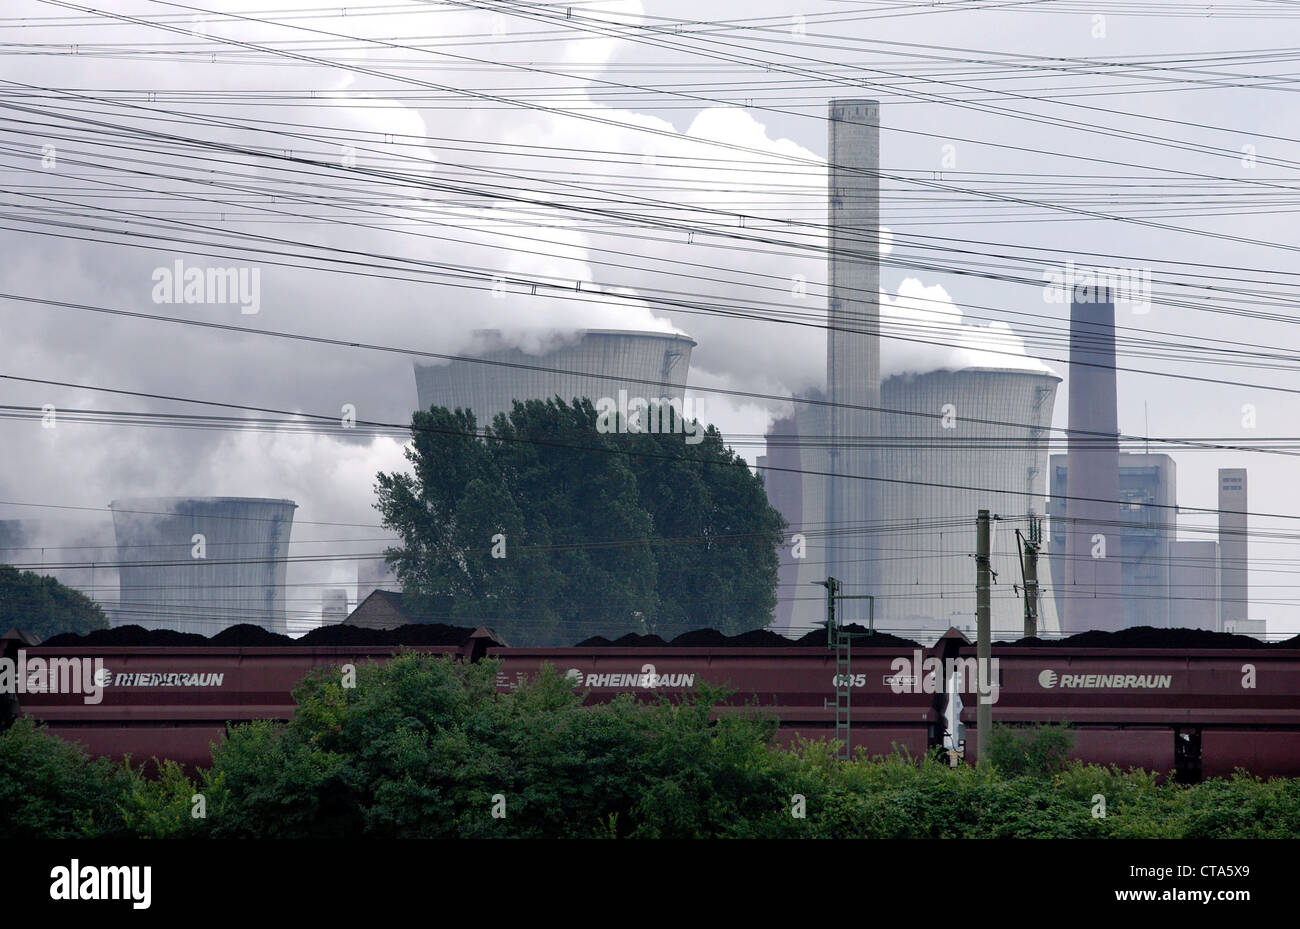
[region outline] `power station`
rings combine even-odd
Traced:
[[[419,408],[426,411],[432,406],[472,409],[480,427],[490,424],[498,414],[510,412],[514,401],[587,398],[594,403],[601,397],[618,398],[620,389],[635,398],[682,398],[685,392],[694,340],[681,333],[642,331],[584,330],[534,355],[507,343],[501,331],[480,329],[475,335],[484,348],[474,353],[475,360],[456,360],[440,366],[417,361],[414,367]]]
[[[974,513],[988,507],[1002,517],[992,545],[993,570],[1002,580],[992,598],[993,629],[1009,635],[1022,629],[1023,603],[1012,587],[1020,572],[1014,529],[1045,513],[1048,437],[1059,377],[1044,372],[1006,368],[968,368],[891,376],[881,386],[880,442],[874,443],[874,475],[879,486],[869,532],[875,538],[869,549],[861,540],[867,533],[839,522],[824,504],[826,479],[815,473],[825,458],[828,414],[816,393],[795,404],[795,413],[774,422],[768,433],[765,479],[770,501],[790,523],[781,559],[778,604],[773,630],[786,634],[802,635],[825,621],[824,599],[815,585],[827,576],[833,540],[839,541],[837,551],[859,559],[876,558],[875,621],[885,631],[926,639],[973,623],[975,599],[971,553]],[[1042,630],[1048,633],[1059,631],[1054,601],[1044,583]]]
[[[1220,471],[1219,541],[1177,540],[1176,464],[1168,455],[1120,453],[1116,372],[1115,293],[1093,280],[1070,288],[1069,400],[1065,455],[1048,455],[1058,377],[1036,366],[918,371],[881,379],[879,276],[879,107],[876,101],[852,99],[830,102],[828,160],[828,276],[826,388],[794,396],[791,411],[772,422],[760,465],[771,502],[789,522],[773,630],[798,635],[824,622],[824,598],[816,585],[830,575],[840,579],[846,592],[872,593],[879,627],[924,639],[953,626],[968,630],[974,622],[973,520],[980,508],[996,513],[991,552],[991,622],[995,634],[1020,633],[1023,610],[1021,546],[1015,532],[1050,514],[1048,568],[1037,581],[1037,630],[1044,635],[1140,626],[1201,628],[1263,634],[1248,617],[1245,472]]]
[[[882,376],[880,261],[880,103],[874,99],[832,99],[828,107],[826,368],[823,388],[797,393],[788,412],[770,425],[759,465],[771,502],[789,522],[773,630],[799,635],[823,623],[825,599],[816,584],[833,575],[846,595],[870,594],[879,626],[924,640],[950,628],[971,629],[975,613],[973,550],[975,512],[992,512],[990,620],[996,635],[1019,634],[1024,614],[1022,538],[1037,537],[1040,517],[1050,516],[1046,568],[1037,581],[1037,631],[1045,635],[1141,626],[1186,627],[1261,634],[1265,624],[1249,616],[1246,472],[1233,468],[1219,470],[1217,539],[1177,539],[1176,467],[1170,456],[1119,452],[1115,295],[1105,284],[1079,284],[1070,289],[1068,414],[1065,454],[1049,455],[1058,377],[1032,359],[971,367],[941,365]],[[284,632],[286,556],[294,502],[236,497],[118,499],[111,507],[121,568],[116,622],[206,631],[244,621]],[[569,332],[477,330],[472,354],[440,364],[417,360],[413,367],[419,407],[469,408],[483,427],[518,401],[608,397],[685,400],[695,340],[679,331],[588,330]],[[399,584],[381,558],[359,554],[355,602]],[[334,621],[347,606],[347,592],[331,589],[322,593],[320,616]],[[863,622],[864,599],[848,599],[841,622]],[[17,550],[19,535],[6,529],[0,543]]]
[[[114,500],[110,505],[116,537],[120,579],[119,623],[210,634],[229,626],[248,622],[282,634],[287,632],[285,600],[287,557],[295,503],[291,500],[235,497],[157,497]]]

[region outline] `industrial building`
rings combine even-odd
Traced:
[[[1119,453],[1117,469],[1119,524],[1105,527],[1108,542],[1104,557],[1120,567],[1120,590],[1108,594],[1091,589],[1081,590],[1066,581],[1067,521],[1077,504],[1067,498],[1069,455],[1052,455],[1049,504],[1050,528],[1049,564],[1058,615],[1065,615],[1073,598],[1098,598],[1121,617],[1120,626],[1218,628],[1216,623],[1206,626],[1188,624],[1183,602],[1171,615],[1171,589],[1175,584],[1173,569],[1176,562],[1176,467],[1172,457],[1162,454]],[[1193,564],[1205,553],[1198,548],[1185,552]],[[1194,578],[1198,588],[1204,588],[1204,580],[1193,571]]]
[[[1193,541],[1178,541],[1173,544],[1173,561],[1170,573],[1168,595],[1171,626],[1216,631],[1235,631],[1231,629],[1220,629],[1220,603],[1219,543],[1211,540]],[[1258,633],[1263,633],[1263,623],[1259,624]]]
[[[481,361],[460,360],[440,365],[416,361],[414,367],[418,401],[422,411],[434,406],[472,409],[481,427],[491,422],[500,413],[509,413],[514,401],[587,398],[594,403],[601,397],[617,398],[621,389],[630,397],[657,398],[684,398],[694,340],[685,335],[671,332],[588,330],[578,332],[573,341],[565,342],[541,354],[529,354],[505,343],[499,331],[483,330],[474,334],[486,346],[475,354]]]
[[[240,623],[259,625],[273,632],[287,633],[284,597],[288,549],[295,503],[286,499],[227,497],[159,497],[114,500],[111,505],[119,565],[120,603],[115,615],[116,623],[211,634]]]
[[[824,579],[839,578],[844,595],[870,594],[876,628],[932,641],[951,626],[973,630],[975,620],[974,522],[980,508],[999,514],[1001,530],[994,533],[992,623],[995,634],[1019,634],[1024,628],[1024,606],[1017,587],[1021,580],[1015,532],[1044,513],[1048,436],[1059,376],[1008,367],[973,367],[901,374],[881,380],[879,238],[879,104],[876,100],[840,99],[830,101],[828,159],[828,318],[826,392],[813,390],[796,397],[790,413],[772,423],[760,464],[770,502],[790,524],[781,560],[775,631],[802,634],[825,620]],[[1058,631],[1055,602],[1041,584],[1039,629]],[[842,622],[867,622],[867,601],[846,600],[839,606]]]
[[[1218,470],[1218,516],[1220,571],[1220,628],[1250,634],[1253,630],[1249,615],[1248,552],[1248,490],[1246,469],[1235,468]]]
[[[806,472],[826,472],[827,408],[813,393],[769,429],[764,477],[770,501],[788,521],[787,540],[803,535],[803,558],[788,544],[782,551],[777,613],[773,629],[784,634],[802,634],[825,620],[824,591],[815,584],[827,577],[832,539],[841,541],[838,551],[876,560],[875,621],[878,629],[931,641],[951,626],[974,629],[975,613],[974,525],[977,511],[984,507],[1001,516],[993,541],[992,568],[999,578],[992,594],[992,628],[995,635],[1019,635],[1023,628],[1023,599],[1013,586],[1021,583],[1015,529],[1026,530],[1028,518],[1043,516],[1048,452],[1047,442],[1059,376],[1009,368],[969,368],[890,376],[881,385],[880,441],[867,443],[874,447],[876,506],[872,520],[853,524],[825,517],[825,479],[817,473],[793,473],[776,468],[796,468]],[[1040,587],[1040,630],[1050,634],[1060,629],[1046,577]],[[870,549],[859,540],[874,536]],[[845,611],[846,620],[860,618]]]
[[[1266,622],[1250,619],[1247,565],[1246,469],[1219,469],[1218,539],[1176,540],[1177,480],[1174,461],[1165,454],[1118,454],[1120,522],[1110,530],[1107,557],[1122,568],[1120,589],[1111,598],[1124,627],[1191,628],[1259,636],[1266,634]],[[1066,527],[1073,501],[1066,499],[1069,467],[1066,455],[1053,455],[1049,512],[1051,519],[1049,565],[1059,614],[1068,613],[1074,596],[1091,597],[1091,593],[1076,593],[1066,581]]]
[[[321,624],[328,624],[341,623],[349,614],[347,591],[342,588],[332,588],[324,591],[321,598]]]

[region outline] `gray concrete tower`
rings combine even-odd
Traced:
[[[1235,468],[1218,470],[1218,520],[1220,571],[1221,630],[1243,631],[1245,627],[1238,628],[1242,621],[1249,620],[1248,569],[1247,479],[1246,469]]]
[[[1064,502],[1066,529],[1065,582],[1061,594],[1065,606],[1061,631],[1071,633],[1089,630],[1116,630],[1123,627],[1122,547],[1121,543],[1114,303],[1112,294],[1104,287],[1079,285],[1071,294],[1066,498]]]
[[[870,480],[857,479],[873,474],[873,455],[865,443],[879,433],[879,415],[862,407],[880,407],[879,277],[879,103],[872,99],[833,99],[829,111],[828,180],[828,282],[827,393],[832,405],[829,410],[830,440],[829,471],[846,477],[828,480],[826,516],[829,546],[829,572],[841,580],[844,594],[875,594],[879,579],[874,537],[869,525],[876,515],[878,493]],[[864,600],[845,603],[844,619],[851,622],[865,616]]]

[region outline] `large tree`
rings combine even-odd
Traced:
[[[21,571],[9,565],[0,565],[0,633],[14,627],[43,639],[65,632],[81,634],[110,626],[98,603],[76,590],[65,586],[54,578],[27,571]]]
[[[480,433],[472,412],[434,407],[413,416],[410,473],[379,474],[376,489],[385,524],[402,535],[403,545],[387,552],[412,608],[429,620],[489,622],[514,644],[570,644],[588,636],[653,632],[666,637],[701,626],[737,633],[770,623],[783,519],[768,503],[761,482],[711,427],[693,445],[681,434],[608,434],[597,430],[597,411],[588,400],[521,402]]]

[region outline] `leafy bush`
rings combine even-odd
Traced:
[[[175,763],[163,762],[150,779],[128,765],[93,758],[23,718],[0,737],[0,838],[127,836],[154,837],[412,837],[765,838],[1300,837],[1300,780],[1261,780],[1243,772],[1188,787],[1152,773],[1065,761],[1071,735],[1059,727],[993,730],[987,764],[951,768],[935,754],[916,760],[900,749],[886,756],[839,762],[833,742],[800,740],[785,748],[775,744],[776,720],[752,707],[729,705],[727,693],[705,687],[691,695],[645,704],[626,696],[587,707],[568,681],[550,667],[510,693],[496,693],[496,663],[467,664],[417,653],[357,668],[356,686],[344,688],[338,671],[317,670],[294,691],[299,711],[289,724],[266,721],[237,725],[193,780]],[[193,816],[195,793],[206,801],[206,819]]]
[[[1029,727],[1017,727],[995,724],[990,733],[986,759],[1004,775],[1015,777],[1023,776],[1036,777],[1049,776],[1063,771],[1068,763],[1068,755],[1074,744],[1073,735],[1068,725],[1040,724]]]
[[[37,838],[88,838],[119,837],[131,834],[122,813],[134,779],[129,768],[102,758],[89,758],[82,747],[49,734],[29,717],[21,717],[0,736],[0,839]]]

